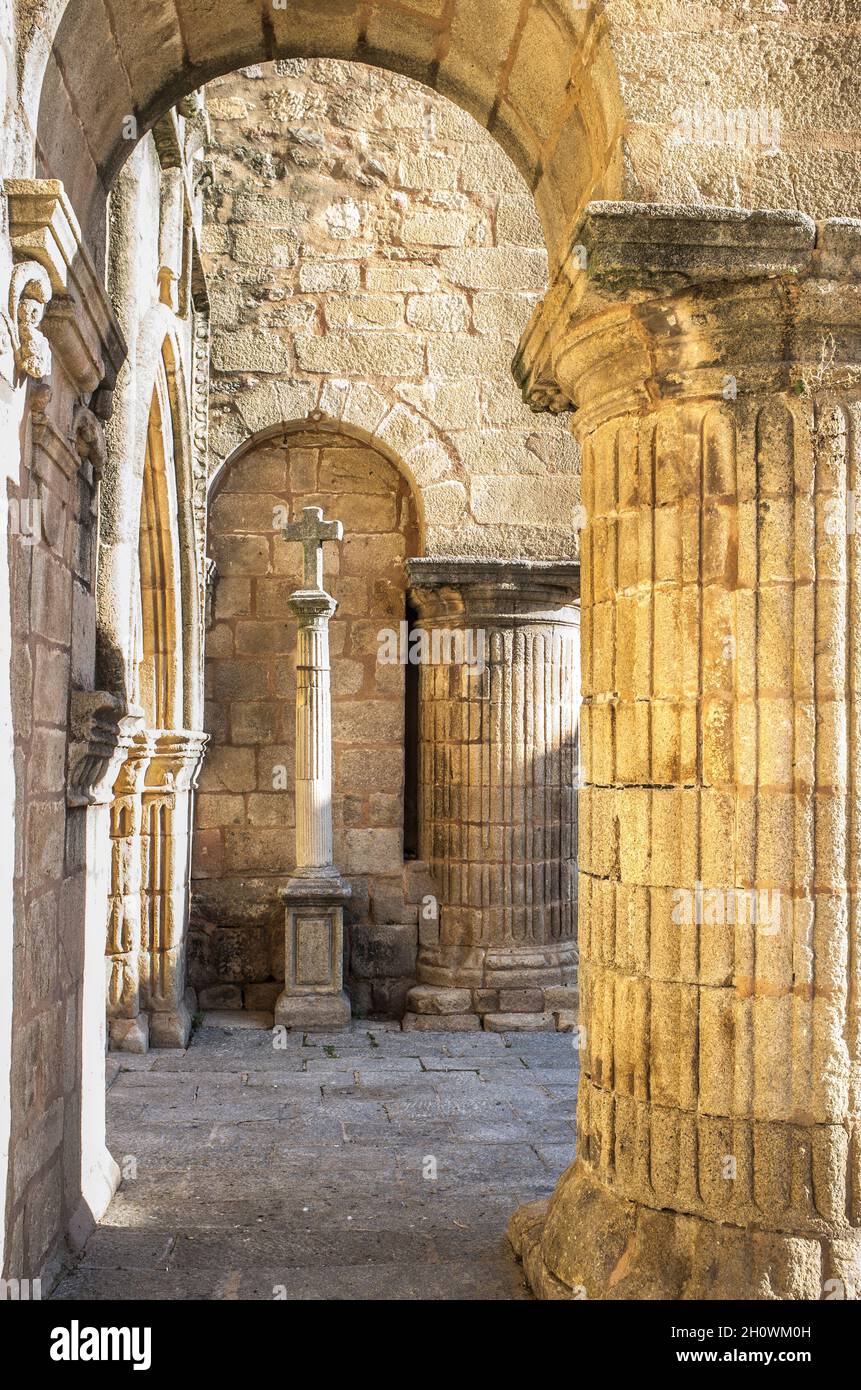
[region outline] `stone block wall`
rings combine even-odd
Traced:
[[[324,584],[340,605],[331,625],[335,861],[351,884],[347,938],[357,1011],[387,1013],[398,1006],[415,978],[416,908],[404,905],[403,875],[405,667],[378,661],[380,631],[398,631],[406,611],[404,559],[418,545],[415,506],[406,481],[380,453],[343,434],[311,429],[292,432],[251,449],[226,470],[210,508],[210,551],[217,569],[206,665],[206,726],[211,740],[196,801],[191,982],[200,990],[202,1006],[270,1008],[283,967],[283,907],[279,894],[294,866],[294,746],[296,621],[288,606],[289,595],[302,584],[302,550],[273,529],[276,508],[293,520],[303,505],[315,505],[344,523],[344,542],[324,547]]]
[[[530,190],[500,147],[465,111],[409,79],[353,63],[293,60],[238,71],[207,86],[213,174],[204,238],[214,328],[210,434],[214,465],[259,431],[315,410],[352,421],[379,439],[398,458],[415,485],[423,522],[422,553],[574,558],[578,545],[579,457],[564,417],[531,413],[511,378],[511,363],[519,337],[547,282],[547,257]]]

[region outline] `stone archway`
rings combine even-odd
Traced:
[[[585,410],[579,426],[591,452],[588,542],[598,538],[590,562],[585,648],[595,707],[587,765],[592,877],[607,883],[611,906],[593,945],[595,984],[587,1024],[601,1020],[601,1052],[589,1048],[590,1142],[540,1235],[518,1233],[538,1288],[564,1296],[581,1277],[593,1297],[629,1288],[679,1296],[702,1290],[715,1267],[720,1291],[814,1297],[829,1273],[851,1285],[856,1276],[858,1216],[847,1200],[858,1188],[855,997],[857,820],[852,802],[858,759],[855,725],[857,542],[828,540],[827,507],[842,506],[856,481],[857,345],[847,324],[856,312],[857,226],[806,218],[596,205],[579,231],[584,259],[565,266],[536,323],[522,374],[537,403],[573,399]],[[449,20],[470,18],[464,6],[447,7],[445,22],[393,21],[389,9],[340,6],[323,28],[316,5],[294,6],[281,15],[245,5],[201,28],[161,9],[161,44],[136,36],[124,9],[113,33],[101,10],[82,3],[66,11],[44,82],[39,171],[66,176],[99,260],[105,189],[123,157],[126,116],[142,123],[217,71],[302,45],[301,18],[311,49],[391,63],[442,80],[451,54],[464,65],[463,99],[484,109],[532,180],[556,251],[591,191],[614,192],[621,184],[616,119],[605,122],[605,139],[587,139],[587,173],[557,138],[606,108],[615,117],[617,85],[611,70],[591,108],[592,60],[568,92],[579,44],[562,45],[561,80],[546,80],[545,6],[519,11],[488,85],[465,40],[448,46]],[[691,806],[692,846],[724,823],[702,811],[730,803],[725,842],[738,853],[730,868],[718,853],[715,874],[732,889],[781,882],[793,904],[776,940],[714,964],[698,949],[682,961],[661,957],[657,894],[682,887],[674,808]],[[699,596],[711,587],[733,590],[729,638],[746,648],[751,667],[712,696]],[[752,1157],[743,1201],[709,1189],[711,1157],[698,1127],[701,1114],[735,1127]],[[684,689],[661,685],[663,651],[653,663],[654,613],[684,607],[697,669]],[[601,1265],[588,1262],[596,1208],[604,1203],[615,1226]],[[625,688],[625,636],[645,624],[645,657]],[[520,82],[543,95],[532,119],[506,102],[520,65]],[[788,503],[795,527],[787,551],[774,538],[768,521]],[[727,1033],[740,1040],[732,1056],[739,1094],[722,1094]],[[640,1046],[623,1024],[630,990],[642,1006]],[[702,413],[715,404],[733,424],[702,439]],[[698,1046],[680,1071],[676,1041],[682,1027]],[[558,205],[542,172],[542,155],[560,172]],[[784,1080],[809,1043],[814,1063]],[[812,613],[821,645],[805,646]],[[713,748],[682,761],[708,734]],[[787,1171],[798,1183],[787,1195],[778,1180]],[[794,727],[775,751],[768,735]],[[824,839],[830,849],[822,865],[812,853]],[[683,176],[672,185],[679,200],[690,191]],[[734,1248],[715,1240],[728,1222]],[[635,954],[646,930],[649,958]],[[664,1239],[677,1258],[668,1273]],[[787,748],[801,756],[787,772]],[[624,1284],[630,1266],[642,1284]],[[761,793],[766,813],[750,813]]]
[[[511,157],[533,190],[552,257],[561,258],[570,222],[589,197],[613,195],[620,180],[621,99],[604,15],[594,7],[499,0],[491,13],[483,0],[423,3],[410,10],[397,3],[344,0],[323,10],[312,0],[296,0],[285,9],[246,0],[224,11],[209,10],[204,24],[192,0],[160,0],[144,36],[131,3],[103,7],[99,0],[70,0],[58,17],[51,49],[32,53],[30,81],[41,90],[38,129],[41,172],[54,177],[75,170],[69,194],[93,232],[94,248],[103,236],[103,198],[138,137],[167,109],[217,75],[272,58],[311,55],[355,60],[405,73],[448,96],[488,128]]]

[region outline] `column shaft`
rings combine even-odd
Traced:
[[[296,870],[330,867],[333,859],[332,812],[331,700],[328,625],[331,614],[327,613],[304,617],[301,613],[298,632],[296,678]]]
[[[798,214],[681,213],[596,207],[585,235],[594,251],[579,307],[552,354],[557,376],[583,407],[578,418],[587,524],[583,540],[583,788],[580,809],[580,942],[583,1015],[577,1161],[562,1178],[548,1209],[519,1211],[511,1231],[536,1289],[546,1296],[621,1298],[818,1298],[859,1296],[858,962],[857,828],[860,538],[846,522],[860,481],[861,423],[854,336],[840,333],[841,313],[858,308],[839,280],[841,227],[825,234],[821,256],[813,251],[814,227]],[[633,261],[620,280],[617,261]]]
[[[573,1006],[576,971],[576,751],[579,695],[578,566],[574,563],[427,561],[410,562],[413,593],[420,606],[423,640],[420,679],[420,809],[422,858],[428,863],[439,890],[439,932],[436,941],[423,934],[418,967],[420,985],[408,999],[411,1012],[430,1012],[442,991],[456,991],[457,1009],[496,1021],[510,1012],[513,1026],[535,1026],[536,1018],[553,1027],[553,1012]]]

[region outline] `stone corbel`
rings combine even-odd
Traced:
[[[82,241],[80,228],[60,180],[7,179],[3,184],[8,203],[10,237],[16,273],[28,285],[35,283],[20,273],[18,266],[38,267],[41,279],[39,292],[44,306],[44,335],[78,395],[87,396],[97,393],[95,405],[104,419],[110,412],[110,394],[127,347],[101,281]],[[32,365],[45,365],[37,352]]]
[[[88,473],[88,482],[95,484],[101,479],[106,463],[106,444],[103,424],[94,411],[80,401],[75,410],[73,416],[72,435],[75,451],[81,463],[81,468]]]
[[[68,758],[67,805],[74,807],[103,804],[111,800],[115,780],[124,757],[143,721],[143,711],[126,705],[109,692],[73,690],[71,694],[71,735]]]

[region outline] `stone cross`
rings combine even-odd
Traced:
[[[323,511],[318,506],[303,507],[302,519],[285,525],[282,532],[284,540],[298,541],[303,545],[304,559],[303,587],[307,590],[322,591],[323,569],[322,543],[327,540],[339,541],[343,539],[343,524],[339,521],[323,521]]]
[[[334,866],[332,822],[332,731],[328,627],[338,603],[323,590],[322,542],[344,538],[341,521],[324,522],[321,508],[304,506],[301,519],[282,527],[283,539],[302,543],[304,554],[303,587],[289,596],[289,607],[297,619],[295,758],[295,809],[296,841],[295,870],[282,893],[285,905],[285,985],[275,1005],[275,1022],[290,1027],[331,1029],[349,1025],[350,1004],[343,987],[343,960],[344,904],[351,891]]]

